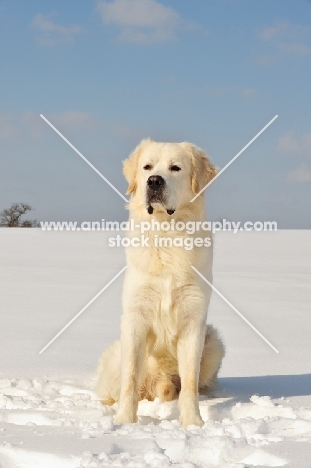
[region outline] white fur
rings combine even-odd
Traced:
[[[190,235],[174,231],[147,231],[150,247],[130,247],[126,249],[128,267],[126,271],[123,292],[123,313],[121,321],[121,340],[112,344],[102,355],[99,368],[98,393],[103,403],[110,404],[119,401],[115,424],[137,422],[137,408],[139,399],[147,398],[152,400],[157,396],[163,400],[170,400],[179,397],[180,421],[183,427],[193,424],[201,426],[203,423],[199,413],[198,392],[211,388],[214,383],[224,352],[224,348],[215,328],[205,325],[211,290],[190,266],[195,266],[208,280],[212,282],[212,247],[194,247],[191,251],[180,247],[155,247],[154,236],[173,237],[211,237],[211,232],[197,231]],[[144,139],[124,164],[124,173],[129,183],[128,193],[132,194],[129,204],[130,216],[136,224],[153,219],[160,221],[205,221],[204,200],[202,194],[191,204],[190,199],[216,174],[216,170],[202,150],[188,143],[159,143]],[[147,211],[146,184],[149,175],[161,175],[166,183],[164,202],[152,204],[154,210],[151,216]],[[127,233],[129,237],[141,237],[139,231]],[[172,165],[178,165],[181,169],[178,173],[171,170]],[[172,216],[166,213],[168,209],[176,210]],[[148,163],[151,169],[144,169]]]

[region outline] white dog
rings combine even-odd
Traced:
[[[152,400],[157,396],[163,401],[171,400],[179,396],[180,422],[183,427],[194,424],[199,426],[203,424],[199,410],[198,393],[210,389],[213,385],[224,354],[224,348],[216,330],[205,323],[211,292],[210,288],[190,266],[195,266],[211,283],[212,279],[212,246],[205,247],[210,244],[211,233],[201,229],[191,233],[171,229],[171,221],[186,223],[193,220],[199,227],[205,221],[204,198],[202,194],[191,203],[190,201],[218,172],[201,149],[189,143],[160,143],[144,139],[124,163],[124,173],[129,185],[127,193],[132,195],[129,204],[130,216],[136,227],[136,231],[129,231],[127,235],[132,238],[141,236],[140,225],[147,221],[167,222],[156,229],[145,232],[149,245],[131,246],[126,249],[128,267],[126,271],[123,293],[123,313],[121,321],[121,341],[116,341],[104,352],[100,360],[97,393],[104,404],[112,404],[118,400],[118,408],[115,420],[116,424],[137,422],[138,401],[145,398]],[[192,239],[192,249],[182,247],[179,241],[184,241]],[[159,237],[166,241],[159,246]]]

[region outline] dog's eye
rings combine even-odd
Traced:
[[[181,169],[179,166],[175,165],[174,165],[170,167],[170,170],[173,171],[180,171]]]
[[[146,165],[142,168],[145,170],[151,170],[152,168],[153,167],[149,164]]]

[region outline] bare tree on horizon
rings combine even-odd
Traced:
[[[10,208],[2,210],[0,213],[0,227],[37,227],[38,225],[37,220],[21,220],[21,217],[28,212],[33,210],[30,204],[24,203],[13,203]]]

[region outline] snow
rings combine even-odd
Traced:
[[[255,466],[311,468],[311,381],[310,366],[311,238],[310,231],[216,233],[215,239],[214,283],[218,290],[266,336],[280,352],[275,354],[214,292],[208,320],[219,328],[226,345],[227,353],[220,374],[219,385],[211,399],[200,397],[200,411],[205,423],[203,428],[191,426],[185,430],[179,426],[177,402],[139,402],[139,424],[114,425],[113,418],[117,407],[101,406],[93,391],[97,361],[103,349],[118,336],[121,305],[122,277],[118,278],[41,356],[39,352],[53,337],[124,266],[124,251],[108,247],[108,233],[92,232],[43,232],[38,229],[0,229],[0,306],[2,321],[0,332],[0,468],[34,468],[129,467],[201,467],[246,468]]]

